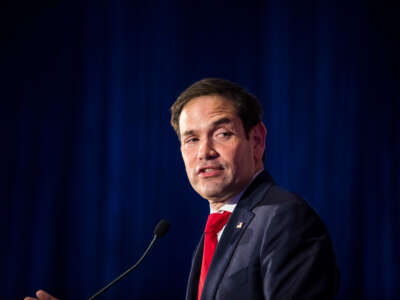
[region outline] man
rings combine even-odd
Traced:
[[[172,115],[171,122],[181,142],[181,151],[190,183],[197,193],[209,201],[211,214],[208,219],[205,232],[194,254],[187,290],[186,299],[191,300],[278,299],[308,299],[333,299],[338,289],[339,277],[331,241],[326,229],[317,214],[299,197],[278,187],[267,172],[263,170],[263,155],[265,147],[266,129],[262,122],[262,109],[257,99],[238,85],[222,79],[205,79],[195,83],[180,95],[171,108]],[[208,229],[209,223],[213,224],[217,222],[221,223],[216,233]],[[215,218],[226,219],[215,222]]]
[[[195,251],[187,288],[186,300],[215,300],[297,299],[333,299],[338,289],[338,273],[331,241],[325,227],[316,213],[299,197],[282,189],[275,184],[270,176],[263,168],[263,156],[265,148],[266,130],[262,122],[262,109],[257,99],[236,84],[222,79],[204,79],[195,83],[181,94],[171,108],[171,123],[176,132],[181,143],[181,150],[188,178],[195,191],[208,200],[211,213],[208,218],[205,233]],[[42,291],[38,291],[37,296],[39,300],[56,300]],[[24,298],[30,300],[36,298]]]

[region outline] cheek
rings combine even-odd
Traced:
[[[243,158],[243,154],[239,146],[238,148],[233,148],[227,149],[224,153],[223,157],[225,162],[226,163],[234,170],[239,168],[240,166],[241,159]]]
[[[193,155],[190,155],[190,153],[184,152],[182,152],[182,156],[184,163],[187,174],[189,177],[193,172],[194,167],[195,169],[195,162],[193,158]]]
[[[238,147],[234,153],[232,153],[232,160],[237,170],[240,171],[251,166],[248,166],[249,162],[249,157],[251,157],[252,153],[250,148],[248,147],[243,147]]]

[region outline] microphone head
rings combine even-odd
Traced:
[[[167,221],[163,219],[164,220],[159,221],[159,222],[156,226],[154,230],[154,234],[157,238],[161,238],[162,237],[168,232],[170,225],[171,224]]]

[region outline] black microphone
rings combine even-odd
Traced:
[[[102,294],[112,286],[118,282],[137,267],[143,260],[154,244],[157,239],[162,237],[168,232],[170,225],[170,223],[163,219],[163,220],[159,221],[154,230],[154,236],[148,247],[145,251],[141,258],[138,260],[136,264],[131,267],[115,279],[88,299],[88,300],[92,300],[96,298],[98,296]]]

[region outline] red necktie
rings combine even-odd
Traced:
[[[203,288],[207,273],[213,257],[216,247],[218,241],[217,236],[218,232],[224,227],[228,220],[231,214],[230,212],[225,211],[222,213],[213,213],[208,216],[208,218],[205,230],[204,241],[203,256],[199,283],[198,292],[198,300],[200,300]]]

